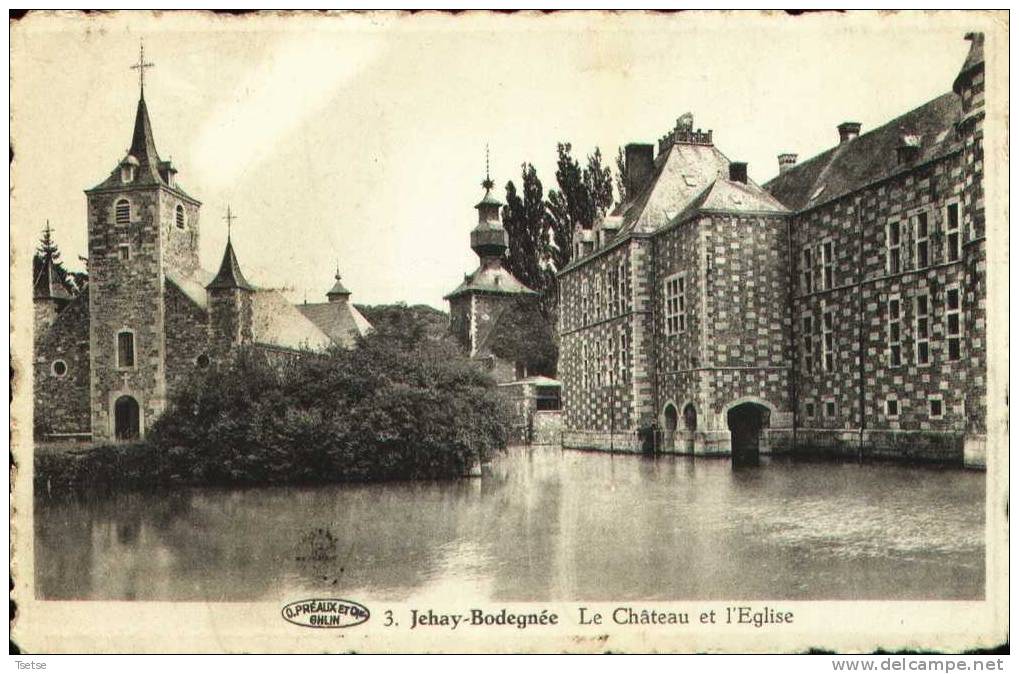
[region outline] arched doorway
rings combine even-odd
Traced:
[[[675,450],[675,437],[678,426],[678,413],[676,407],[671,403],[667,403],[663,411],[664,423],[664,429],[663,448],[666,450]]]
[[[137,439],[140,435],[140,414],[138,402],[131,396],[125,395],[118,398],[114,405],[114,421],[115,439],[122,440]]]
[[[683,415],[685,443],[685,450],[689,453],[694,453],[695,444],[694,440],[697,427],[697,415],[695,406],[691,403],[687,403],[683,409]]]
[[[770,424],[770,411],[763,405],[751,402],[746,402],[730,408],[727,415],[727,420],[731,435],[732,459],[734,465],[757,465],[759,461],[760,446],[762,431]]]

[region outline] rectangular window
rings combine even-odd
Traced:
[[[916,325],[915,330],[916,360],[917,365],[928,365],[930,362],[930,321],[929,300],[928,295],[920,295],[915,298],[915,315]]]
[[[943,417],[943,402],[941,397],[931,397],[929,400],[929,416],[933,419],[939,419]]]
[[[124,244],[119,246],[118,247],[118,256],[121,261],[129,261],[131,256],[130,253],[130,244]]]
[[[915,243],[915,268],[920,269],[929,267],[931,258],[930,253],[930,237],[928,217],[927,212],[921,212],[913,215],[913,227]]]
[[[620,261],[619,266],[619,292],[621,299],[621,311],[624,312],[629,311],[630,306],[629,291],[629,279],[626,268],[625,261]]]
[[[802,249],[802,289],[805,294],[813,293],[813,261],[812,250],[809,246]]]
[[[901,300],[897,297],[893,297],[888,300],[888,348],[889,358],[888,362],[890,367],[898,367],[902,365],[901,354]]]
[[[834,260],[833,243],[830,239],[823,242],[821,250],[822,252],[822,277],[823,289],[827,290],[834,288]]]
[[[946,206],[946,256],[948,262],[953,262],[959,260],[961,256],[960,212],[958,203],[951,203]]]
[[[809,373],[813,371],[813,317],[809,315],[802,316],[803,365],[804,372]]]
[[[813,402],[807,402],[805,405],[805,414],[808,419],[814,419],[815,415],[815,406]]]
[[[890,274],[898,274],[901,270],[901,224],[897,221],[888,222],[886,235],[887,253],[886,271]]]
[[[891,399],[886,400],[886,416],[890,418],[897,418],[899,414],[899,407],[898,400],[894,398],[889,398]]]
[[[837,409],[835,401],[833,399],[829,399],[824,402],[824,413],[826,418],[835,418],[837,415]]]
[[[610,315],[614,316],[620,314],[620,307],[619,303],[620,299],[619,286],[618,269],[610,269],[609,273],[608,290],[609,297]]]
[[[619,334],[619,356],[617,366],[620,381],[626,381],[629,369],[629,335],[625,330]]]
[[[672,336],[684,331],[686,327],[685,278],[681,275],[676,275],[666,279],[665,283],[666,303],[665,320],[666,336]]]
[[[117,366],[123,368],[133,368],[135,365],[135,353],[134,334],[130,332],[124,331],[117,334]]]
[[[581,321],[582,325],[588,325],[590,317],[589,310],[590,291],[588,279],[584,278],[581,285]]]
[[[830,372],[834,370],[834,339],[833,330],[834,322],[832,310],[826,310],[823,315],[822,336],[824,370]]]
[[[601,318],[603,309],[602,304],[602,293],[603,279],[600,275],[595,278],[594,301],[594,305],[592,313],[596,321]]]
[[[961,338],[962,334],[961,313],[961,293],[959,287],[949,287],[946,292],[946,333],[948,349],[948,360],[955,361],[961,359]]]

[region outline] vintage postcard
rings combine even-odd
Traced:
[[[22,653],[271,652],[866,652],[905,649],[955,653],[1007,644],[1008,16],[1006,12],[851,12],[283,13],[194,12],[31,12],[10,21],[13,642]]]

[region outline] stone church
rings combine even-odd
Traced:
[[[986,388],[986,261],[983,192],[984,36],[970,33],[970,51],[950,91],[868,132],[852,121],[838,125],[838,145],[801,163],[793,153],[778,154],[779,175],[762,187],[748,177],[746,163],[730,159],[716,146],[714,133],[695,128],[686,114],[657,144],[632,144],[625,147],[625,201],[591,227],[575,231],[573,261],[560,271],[560,377],[564,383],[565,446],[735,455],[822,449],[849,456],[891,456],[984,463]]]
[[[201,269],[198,256],[200,204],[178,181],[176,166],[158,155],[146,105],[143,78],[129,151],[102,182],[87,191],[88,283],[73,299],[55,277],[52,260],[46,258],[33,283],[34,319],[34,430],[39,439],[75,439],[101,442],[139,438],[167,406],[168,398],[198,371],[229,358],[232,351],[243,345],[282,355],[321,351],[333,346],[350,347],[371,326],[352,304],[338,273],[324,303],[291,304],[279,291],[256,287],[243,274],[229,236],[217,274]]]

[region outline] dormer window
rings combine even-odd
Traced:
[[[185,212],[183,206],[178,204],[176,207],[176,227],[179,229],[185,229]]]
[[[125,157],[120,166],[121,170],[121,181],[126,184],[133,182],[135,178],[137,168],[139,164],[138,160],[130,154]]]
[[[126,199],[119,199],[115,205],[115,220],[116,224],[130,224],[130,202]]]

